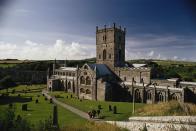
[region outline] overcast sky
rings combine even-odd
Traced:
[[[127,31],[126,38],[126,59],[150,58],[161,59],[168,59],[181,60],[196,61],[196,13],[194,0],[0,0],[0,59],[8,58],[29,59],[39,60],[48,59],[79,59],[95,57],[95,32],[96,26],[103,27],[104,25],[111,26],[115,21],[118,26],[126,27]]]

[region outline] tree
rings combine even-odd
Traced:
[[[8,92],[8,88],[16,86],[16,84],[12,79],[10,76],[5,76],[4,78],[0,80],[0,89],[7,89],[7,93]]]

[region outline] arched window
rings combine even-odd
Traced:
[[[104,48],[103,53],[103,60],[107,59],[106,58],[106,50]]]
[[[89,76],[87,76],[86,79],[86,85],[91,85],[91,80]]]
[[[82,75],[80,78],[80,84],[85,84],[85,79]]]
[[[80,88],[80,93],[85,93],[85,90],[82,88]]]
[[[174,93],[174,95],[173,93],[171,98],[172,100],[176,100],[177,101],[178,100],[178,96]]]
[[[158,97],[158,102],[164,102],[164,97],[163,93],[159,92]]]
[[[136,89],[135,92],[135,101],[137,102],[141,102],[141,98],[139,89]]]
[[[88,88],[86,91],[86,94],[91,94],[91,92]]]
[[[88,69],[88,66],[86,65],[85,64],[84,69]]]
[[[71,82],[69,80],[68,85],[68,89],[71,89]]]
[[[147,93],[147,100],[151,100],[152,98],[152,94],[149,90]]]

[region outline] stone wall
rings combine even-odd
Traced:
[[[142,130],[146,125],[147,130],[150,131],[169,131],[178,130],[196,131],[196,117],[194,116],[162,116],[158,117],[131,117],[130,116],[129,121],[107,121],[107,123],[113,124],[123,128],[126,128],[131,131],[138,131]]]

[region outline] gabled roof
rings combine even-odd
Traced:
[[[111,75],[112,73],[105,64],[88,64],[88,65],[92,70],[96,70],[95,69],[96,66],[96,69],[98,76]]]

